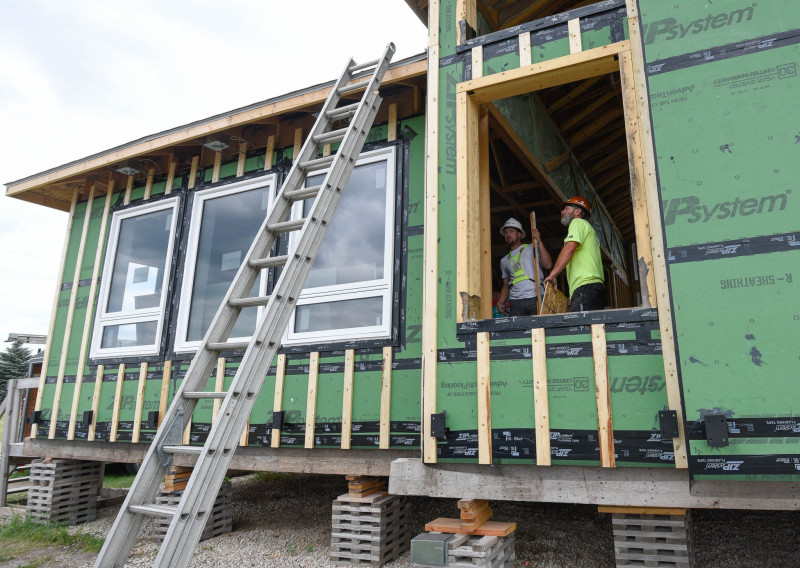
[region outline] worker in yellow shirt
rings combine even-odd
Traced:
[[[591,206],[585,198],[576,196],[563,203],[561,223],[568,227],[568,234],[564,241],[564,245],[550,273],[544,280],[545,284],[549,282],[556,288],[556,277],[566,268],[570,297],[569,312],[577,312],[599,310],[605,308],[606,292],[604,285],[604,275],[599,245],[595,231],[587,220],[591,213]]]

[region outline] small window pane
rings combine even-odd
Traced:
[[[142,322],[127,324],[104,326],[101,347],[102,348],[118,348],[140,346],[151,346],[155,344],[155,339],[157,331],[157,321]]]
[[[379,297],[370,297],[366,298],[324,303],[301,305],[296,308],[295,325],[295,332],[298,333],[378,326],[382,325],[382,309],[383,299]]]
[[[137,310],[159,307],[163,287],[166,258],[170,240],[172,217],[172,209],[167,209],[124,219],[120,224],[119,235],[111,281],[107,312],[133,312]]]
[[[208,328],[267,213],[269,185],[261,188],[208,199],[204,202],[190,309],[187,341],[201,341]],[[230,337],[245,337],[253,334],[257,320],[257,308],[248,308],[241,311]],[[250,293],[251,297],[258,294],[260,276]]]
[[[318,253],[304,288],[339,285],[382,279],[384,274],[386,211],[386,189],[387,161],[381,161],[355,166]],[[307,186],[319,185],[325,176],[319,175],[307,178]],[[308,215],[313,200],[305,200],[304,205],[304,216]]]

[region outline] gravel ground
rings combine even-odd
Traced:
[[[209,568],[321,568],[335,565],[328,561],[332,501],[347,491],[343,476],[285,475],[249,475],[232,479],[233,532],[200,543],[191,566]],[[598,514],[595,506],[501,502],[493,501],[494,520],[517,522],[516,543],[516,567],[561,568],[604,568],[614,566],[614,551],[610,515]],[[696,510],[692,512],[692,532],[698,568],[797,568],[800,564],[800,512],[763,512]],[[439,517],[458,517],[457,501],[452,499],[410,498],[415,524],[413,534],[423,533],[425,523]],[[152,539],[152,524],[146,521],[127,567],[151,566],[158,548]],[[58,559],[45,565],[49,568],[89,568],[95,556],[64,550],[57,551]],[[114,520],[118,507],[98,509],[97,521],[70,530],[105,536]],[[389,568],[414,568],[407,553],[385,566]],[[0,568],[17,568],[20,558]]]

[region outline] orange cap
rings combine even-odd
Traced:
[[[569,205],[580,207],[582,209],[588,214],[586,215],[591,215],[591,206],[588,201],[584,198],[580,196],[575,196],[562,203],[562,207]]]

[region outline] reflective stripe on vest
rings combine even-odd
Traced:
[[[522,254],[528,245],[529,244],[523,244],[517,251],[513,251],[508,253],[509,264],[514,272],[513,279],[511,283],[512,286],[524,280],[531,280],[532,278],[525,273],[522,263]],[[512,256],[512,252],[516,252],[517,253]]]

